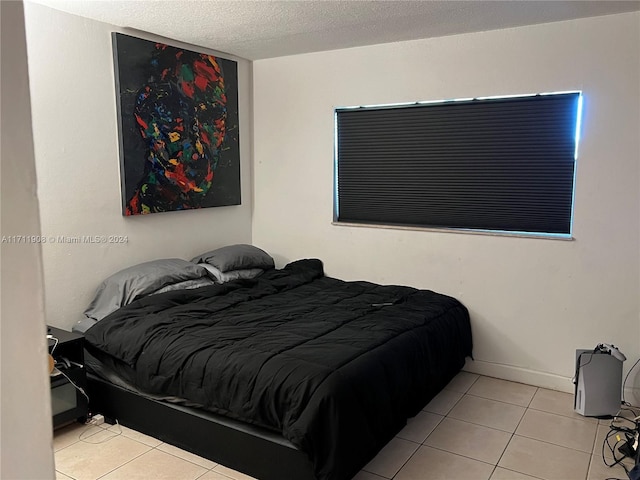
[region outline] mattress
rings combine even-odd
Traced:
[[[430,291],[401,286],[384,286],[366,282],[346,282],[325,276],[319,259],[297,261],[280,270],[272,270],[253,280],[242,280],[193,290],[172,292],[142,298],[104,318],[85,333],[87,349],[98,360],[146,394],[177,398],[224,416],[277,432],[308,455],[318,480],[340,480],[352,477],[458,372],[473,349],[468,311],[457,299]]]

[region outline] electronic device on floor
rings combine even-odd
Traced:
[[[614,345],[606,344],[599,344],[593,349],[580,349],[576,351],[574,410],[581,415],[598,417],[603,416],[613,416],[619,411],[621,404],[623,362],[627,359]]]

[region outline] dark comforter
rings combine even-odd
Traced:
[[[471,334],[467,309],[455,299],[429,291],[397,286],[381,286],[365,282],[346,282],[324,276],[320,260],[300,260],[280,270],[272,270],[257,279],[146,297],[118,310],[88,330],[85,337],[92,355],[122,362],[134,370],[136,387],[144,392],[182,397],[220,414],[277,431],[309,455],[318,479],[349,479],[441,389],[462,367],[465,357],[471,354]]]

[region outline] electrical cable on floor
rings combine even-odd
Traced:
[[[627,380],[631,372],[640,362],[640,358],[639,358],[630,369],[625,377],[622,388],[622,403],[627,406],[632,406],[627,402],[625,400],[625,388]]]
[[[640,430],[640,422],[638,422],[638,413],[634,408],[623,406],[613,417],[609,426],[609,431],[603,440],[602,449],[602,459],[604,464],[609,467],[620,465],[624,470],[628,478],[631,478],[630,474],[630,470],[623,462],[625,458],[629,458],[633,459],[632,455],[637,457],[637,452],[633,447],[635,441]],[[614,462],[610,464],[605,456],[605,447],[608,448]],[[635,418],[629,418],[622,413],[625,412],[631,412]],[[615,437],[616,441],[612,446],[610,441],[611,437]],[[611,477],[606,480],[621,480]],[[621,452],[620,448],[626,448]],[[628,425],[623,424],[628,423]]]
[[[116,422],[114,426],[118,425],[118,431],[116,432],[109,429],[100,429],[102,430],[111,433],[112,435],[99,441],[92,442],[88,440],[90,438],[98,434],[98,432],[90,434],[91,435],[84,435],[91,430],[86,430],[79,436],[79,440],[85,443],[93,444],[95,445],[105,443],[109,441],[118,436],[122,435],[122,428],[116,418],[115,422]],[[90,423],[85,424],[90,426]]]

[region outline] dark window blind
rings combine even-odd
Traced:
[[[571,225],[576,145],[576,126],[580,93],[561,94],[465,101],[394,107],[368,107],[336,110],[337,133],[336,160],[337,164],[336,219],[340,222],[556,234],[571,234]]]

